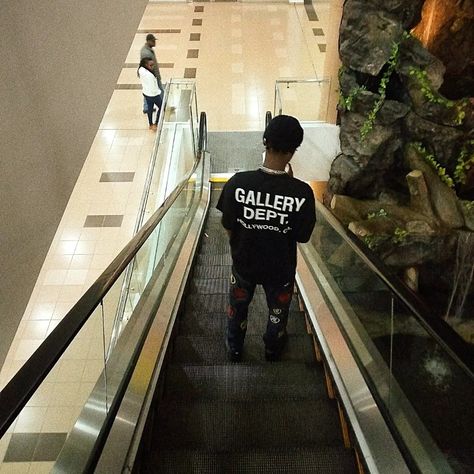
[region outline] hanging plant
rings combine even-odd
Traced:
[[[468,100],[464,99],[457,101],[450,100],[444,97],[434,90],[429,79],[426,71],[419,68],[411,67],[409,69],[409,75],[415,79],[425,99],[429,101],[430,103],[440,105],[446,108],[454,109],[454,115],[453,124],[457,126],[462,124],[466,115],[465,109],[468,104]]]
[[[361,92],[367,90],[365,86],[357,86],[353,88],[352,88],[349,93],[347,97],[345,97],[341,92],[339,99],[339,105],[342,110],[348,111],[352,111],[353,102],[360,93]]]
[[[434,155],[430,154],[419,142],[413,142],[408,145],[416,150],[419,155],[436,171],[442,182],[451,188],[454,188],[454,180],[450,177],[445,168],[441,166],[439,162],[435,159]]]
[[[471,140],[464,144],[457,160],[457,163],[454,172],[454,180],[459,184],[466,184],[467,174],[470,169],[474,166],[474,151],[469,152],[470,147],[474,146],[474,140]]]
[[[368,115],[360,130],[360,138],[361,142],[365,141],[368,135],[373,129],[376,117],[383,105],[386,97],[386,90],[390,79],[398,63],[401,42],[393,43],[390,57],[387,63],[387,67],[382,77],[377,91],[379,96],[372,109]],[[409,36],[403,35],[402,41]]]

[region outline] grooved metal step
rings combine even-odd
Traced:
[[[288,448],[284,446],[277,449],[213,452],[197,450],[176,450],[161,450],[153,454],[152,462],[141,471],[145,474],[168,474],[185,473],[208,474],[344,474],[356,474],[355,461],[353,451],[342,447],[327,446],[307,448]]]
[[[229,294],[230,279],[230,275],[226,278],[194,278],[189,286],[189,290],[190,294],[196,293],[203,294]],[[263,294],[264,290],[261,285],[257,285],[255,290],[255,294]]]
[[[236,449],[290,447],[311,447],[315,445],[330,446],[338,445],[342,440],[339,426],[335,421],[338,415],[335,404],[328,400],[275,400],[269,401],[253,400],[248,402],[211,400],[185,401],[165,400],[160,404],[155,417],[155,431],[153,436],[157,446],[180,448],[196,448],[219,451]]]
[[[207,266],[203,265],[196,265],[194,268],[194,278],[230,278],[231,272],[231,265],[227,265],[223,266],[219,265],[211,265]]]
[[[212,255],[223,254],[229,249],[229,244],[227,239],[212,239],[213,242],[203,241],[201,245],[201,255]]]
[[[174,342],[173,356],[172,360],[176,362],[192,364],[227,364],[227,353],[224,342],[224,334],[220,337],[199,336],[194,334],[185,336],[177,336]],[[282,356],[282,361],[294,361],[306,363],[310,363],[314,361],[314,353],[312,347],[310,335],[290,335],[286,346]],[[264,344],[261,335],[246,335],[243,353],[243,361],[248,362],[261,363],[265,363],[264,352]]]
[[[206,266],[211,265],[232,265],[232,260],[231,256],[228,252],[227,254],[205,255],[200,254],[197,259],[197,264]]]
[[[228,306],[228,294],[201,294],[195,293],[189,295],[186,299],[186,310],[203,311],[211,312],[226,311]],[[261,293],[255,293],[249,308],[249,315],[260,313],[268,314],[268,308],[265,295]],[[299,310],[296,296],[293,298],[290,306],[290,310],[295,311]]]
[[[230,278],[222,279],[224,278],[206,279],[202,279],[194,278],[189,286],[190,294],[196,293],[203,294],[228,294],[230,282]]]
[[[227,316],[225,311],[211,312],[198,312],[189,310],[179,319],[179,334],[184,335],[210,335],[214,334],[223,336],[227,325]],[[307,333],[304,313],[299,311],[290,311],[288,320],[287,331],[289,335],[296,334],[302,335]],[[263,335],[266,329],[267,319],[267,313],[262,313],[258,314],[249,314],[247,331],[247,335]]]
[[[199,366],[173,363],[168,367],[167,378],[167,384],[165,388],[165,398],[176,400],[193,399],[247,401],[256,400],[315,399],[328,398],[322,376],[322,369],[314,363],[282,362],[277,363],[253,365],[246,363],[223,365],[217,365]]]

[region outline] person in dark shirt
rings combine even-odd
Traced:
[[[159,88],[161,92],[161,99],[164,95],[164,87],[162,83],[161,75],[158,62],[156,56],[154,49],[153,49],[156,45],[156,38],[152,33],[146,35],[146,42],[140,51],[140,62],[145,58],[153,59],[153,67],[152,71],[156,77]],[[148,109],[148,104],[145,98],[144,100],[143,107],[143,113],[147,115]]]
[[[279,360],[287,340],[286,326],[294,288],[297,242],[308,242],[315,224],[315,204],[313,192],[308,184],[289,175],[285,170],[303,139],[303,129],[296,118],[279,114],[268,125],[263,136],[263,142],[266,149],[264,164],[257,170],[236,173],[224,186],[217,207],[223,213],[222,224],[229,234],[233,266],[231,278],[226,339],[229,360],[236,362],[241,360],[247,325],[248,309],[257,284],[261,284],[265,291],[269,313],[266,331],[263,336],[266,359],[272,361]]]

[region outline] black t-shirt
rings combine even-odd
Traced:
[[[225,228],[232,231],[230,242],[234,267],[241,276],[260,283],[265,281],[278,282],[286,282],[294,277],[296,266],[296,242],[308,242],[315,224],[315,204],[313,192],[309,185],[288,175],[274,175],[266,173],[261,170],[236,173],[224,186],[217,207],[223,214],[222,223]]]

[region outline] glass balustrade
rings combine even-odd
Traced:
[[[136,237],[141,245],[128,265],[116,275],[117,262],[126,255],[134,253],[133,240],[122,252],[67,315],[57,328],[67,332],[79,319],[87,316],[86,308],[98,302],[88,297],[88,292],[96,294],[94,288],[106,287],[109,280],[114,281],[85,323],[72,340],[0,440],[0,450],[7,470],[10,456],[26,436],[36,436],[39,443],[54,440],[59,450],[72,433],[81,440],[89,439],[95,440],[100,433],[121,388],[142,339],[152,313],[143,311],[144,300],[154,290],[157,303],[186,236],[188,228],[199,203],[203,187],[203,158],[192,173],[197,157],[198,140],[196,125],[197,114],[194,84],[170,84],[170,98],[184,94],[187,98],[186,113],[182,112],[179,106],[175,113],[183,118],[183,122],[173,122],[175,138],[168,143],[166,153],[158,149],[157,155],[169,153],[170,157],[168,176],[166,183],[166,194],[169,198],[161,209],[156,200],[153,205],[155,212]],[[121,333],[125,338],[129,352],[123,349],[125,343],[121,342]],[[123,330],[129,320],[131,324],[128,332]],[[142,235],[148,236],[142,245]],[[33,456],[33,462],[42,460]],[[154,165],[159,168],[160,159]],[[117,312],[123,304],[123,312]],[[148,228],[154,228],[148,235]]]
[[[310,243],[303,246],[305,255],[315,263],[314,270],[326,300],[345,335],[352,352],[362,369],[371,390],[396,438],[401,440],[405,451],[420,472],[468,472],[466,467],[474,465],[474,436],[473,432],[474,418],[471,406],[474,398],[474,380],[472,374],[433,331],[423,319],[414,314],[377,274],[367,262],[334,227],[334,219],[322,205],[318,203],[317,223]]]

